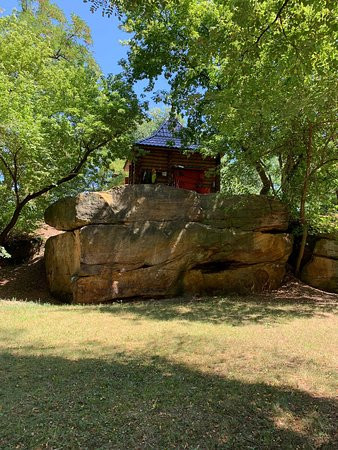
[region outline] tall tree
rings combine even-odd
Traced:
[[[61,10],[47,0],[24,2],[22,11],[0,19],[0,233],[0,245],[4,243],[12,229],[19,224],[26,229],[38,218],[30,213],[44,194],[50,194],[83,172],[89,161],[92,166],[99,165],[104,157],[110,158],[119,157],[131,132],[136,126],[140,113],[139,104],[130,84],[120,76],[103,78],[88,48],[91,41],[89,29],[81,19],[73,15],[71,21],[67,21]]]

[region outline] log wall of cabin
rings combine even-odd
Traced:
[[[220,186],[219,173],[220,158],[204,157],[200,154],[196,152],[192,153],[184,153],[177,149],[167,149],[152,147],[145,147],[141,149],[144,153],[137,157],[129,166],[129,183],[134,184],[142,183],[142,172],[146,169],[154,169],[159,172],[167,172],[167,177],[157,176],[156,182],[171,185],[173,184],[173,171],[175,167],[181,167],[187,169],[203,170],[204,172],[210,171],[210,175],[206,179],[204,185],[212,187],[212,191],[219,191]]]

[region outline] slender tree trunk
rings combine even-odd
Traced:
[[[261,160],[260,160],[256,162],[255,167],[263,185],[260,192],[260,195],[268,195],[272,186],[271,180],[266,173],[263,164]]]
[[[308,231],[308,224],[306,223],[304,223],[302,229],[303,227],[302,233],[302,237],[300,246],[299,250],[296,264],[296,268],[295,272],[297,276],[299,276],[301,264],[304,254],[307,239]]]
[[[0,246],[4,245],[9,233],[13,229],[17,222],[20,216],[20,214],[23,208],[27,202],[20,202],[16,207],[10,220],[4,229],[1,231],[0,236]]]
[[[268,195],[272,186],[271,180],[266,173],[264,164],[261,159],[260,159],[256,161],[255,166],[256,171],[259,176],[262,183],[262,187],[260,193],[260,195]],[[245,146],[241,146],[241,150],[246,153],[249,154],[252,152],[247,148]]]
[[[303,259],[305,248],[308,232],[308,226],[306,214],[306,201],[308,189],[310,173],[310,169],[312,156],[312,142],[313,128],[312,124],[309,124],[308,133],[308,140],[306,148],[306,170],[303,183],[300,206],[300,221],[302,229],[302,236],[300,248],[298,254],[295,271],[296,275],[299,276],[301,265]]]

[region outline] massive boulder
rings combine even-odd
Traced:
[[[337,236],[331,235],[327,235],[316,242],[311,260],[305,265],[302,271],[301,277],[303,281],[312,286],[323,290],[338,293],[338,240]]]
[[[87,225],[129,223],[146,221],[155,222],[174,222],[178,221],[203,223],[252,231],[286,230],[288,226],[288,214],[283,204],[274,199],[263,196],[245,195],[224,197],[218,194],[201,195],[193,191],[178,189],[162,185],[129,185],[117,187],[108,192],[98,192],[82,193],[75,197],[67,197],[51,205],[45,212],[45,222],[58,230],[70,231]]]
[[[77,303],[96,303],[117,299],[139,297],[165,297],[188,293],[193,294],[223,292],[254,292],[279,287],[285,272],[285,265],[291,251],[292,241],[287,233],[288,215],[284,206],[277,200],[262,196],[243,196],[223,197],[218,194],[201,195],[194,192],[160,185],[134,185],[115,188],[108,192],[87,193],[58,201],[47,209],[45,219],[49,225],[66,232],[47,240],[45,254],[47,275],[51,291],[59,297],[68,298]]]

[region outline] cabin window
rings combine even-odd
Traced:
[[[163,172],[155,169],[151,169],[143,169],[141,175],[141,179],[143,184],[151,184],[160,183],[166,180],[167,178],[167,172]],[[164,174],[166,175],[164,177],[163,173]]]

